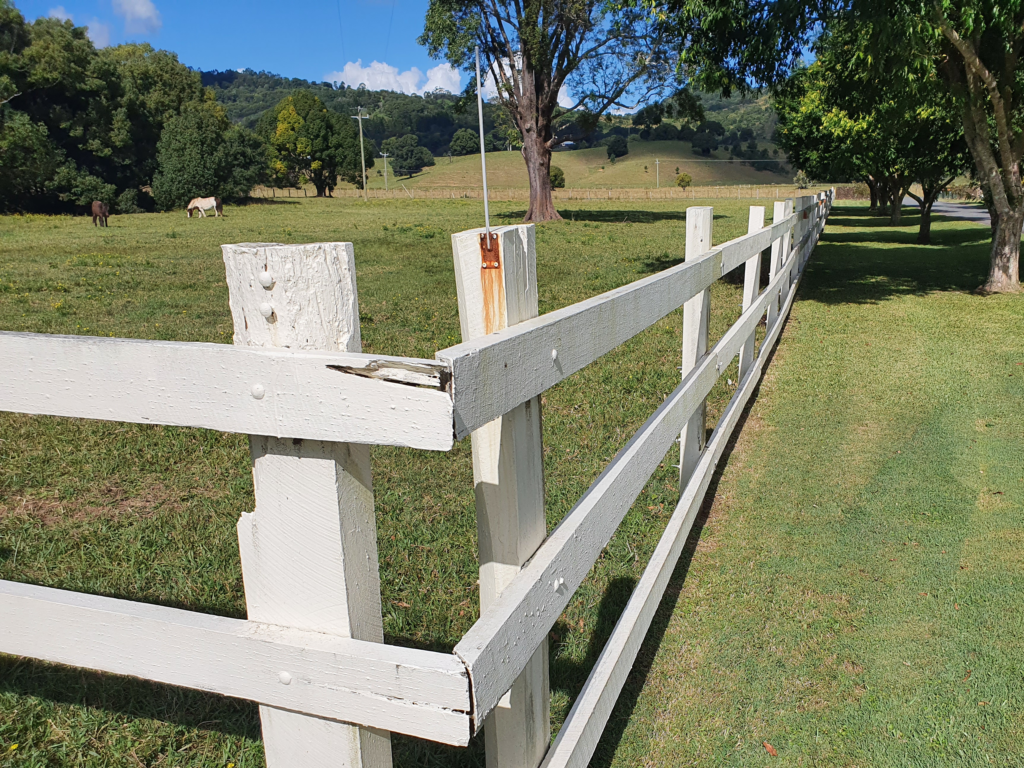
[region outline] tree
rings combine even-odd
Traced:
[[[664,109],[660,103],[654,103],[639,110],[634,114],[631,121],[633,126],[649,130],[661,124],[663,119]]]
[[[711,152],[717,150],[719,145],[718,140],[712,132],[699,132],[692,138],[691,142],[693,149],[706,156],[710,155]]]
[[[676,70],[655,29],[655,18],[642,7],[594,0],[563,2],[540,0],[501,2],[494,0],[431,0],[421,41],[432,56],[446,59],[455,66],[471,72],[474,65],[474,46],[479,46],[483,66],[489,71],[497,85],[497,102],[506,109],[522,136],[522,150],[530,182],[530,202],[524,221],[547,221],[561,218],[553,206],[549,173],[552,149],[566,139],[556,133],[559,123],[575,120],[595,126],[598,117],[614,106],[644,100],[677,84]],[[558,110],[558,99],[565,86],[576,98],[568,109]]]
[[[106,201],[143,195],[141,188],[150,184],[157,166],[156,146],[165,123],[187,104],[203,97],[199,75],[179,63],[173,54],[143,45],[125,45],[96,51],[84,28],[53,18],[40,18],[29,25],[8,0],[0,0],[0,129],[6,149],[0,162],[10,197],[0,192],[3,209],[10,209],[17,194],[17,207],[24,210],[67,211],[89,194]]]
[[[688,188],[692,183],[692,178],[690,174],[684,173],[679,173],[676,177],[676,185],[682,188]]]
[[[313,184],[319,197],[330,196],[340,178],[361,188],[362,182],[358,128],[350,117],[328,109],[318,97],[308,90],[300,88],[262,116],[257,124],[256,133],[269,145],[271,157],[270,166],[273,183],[280,187],[296,187],[308,182]],[[367,169],[372,168],[377,151],[374,142],[367,140],[363,142],[363,157]]]
[[[930,243],[930,212],[938,193],[967,167],[967,154],[954,102],[934,71],[910,78],[897,64],[904,46],[879,54],[888,65],[876,71],[861,65],[869,50],[867,30],[856,24],[835,22],[816,44],[817,59],[812,66],[795,74],[776,100],[779,122],[775,134],[798,168],[817,178],[862,178],[872,191],[872,206],[889,211],[892,224],[899,224],[903,200],[909,195],[919,202],[922,218],[917,242]],[[914,182],[922,187],[921,195],[911,192]]]
[[[986,0],[780,0],[737,3],[732,0],[669,0],[656,4],[664,35],[671,35],[685,54],[682,62],[698,72],[696,84],[710,90],[746,89],[755,84],[777,87],[795,67],[814,38],[842,17],[852,18],[870,31],[876,53],[886,51],[901,54],[900,71],[912,77],[931,70],[938,72],[950,94],[956,99],[964,135],[979,179],[985,188],[995,225],[988,278],[982,288],[984,292],[1020,292],[1020,247],[1024,210],[1024,189],[1019,168],[1024,152],[1024,123],[1016,118],[1024,99],[1024,83],[1019,58],[1024,45],[1024,3],[997,3]],[[879,57],[864,57],[862,65],[876,74],[883,72]],[[652,10],[654,0],[645,0]]]
[[[609,159],[614,161],[616,158],[624,156],[629,153],[628,142],[622,136],[614,135],[607,140],[607,155]]]
[[[474,130],[462,128],[455,132],[449,147],[450,153],[455,156],[461,156],[473,154],[478,154],[480,150],[479,136]]]
[[[1020,233],[1024,224],[1024,190],[1021,179],[1020,163],[1024,154],[1024,125],[1018,116],[1024,101],[1024,74],[1018,58],[1024,46],[1024,5],[1018,2],[1004,4],[971,0],[936,0],[927,3],[907,0],[881,3],[874,0],[854,0],[852,7],[859,18],[872,22],[879,47],[887,47],[894,41],[904,41],[916,59],[908,64],[908,70],[916,63],[918,71],[936,69],[958,103],[963,131],[979,179],[988,192],[995,225],[988,278],[981,290],[988,292],[1020,292]]]
[[[664,140],[673,141],[677,139],[679,135],[679,129],[671,123],[662,123],[652,130],[652,139],[661,141]]]
[[[267,155],[265,145],[257,136],[245,129],[231,126],[222,108],[212,100],[185,104],[181,114],[168,121],[157,146],[158,168],[153,180],[153,191],[158,207],[165,209],[184,207],[192,198],[213,196],[225,198],[246,196],[254,185],[267,177]]]
[[[564,172],[560,167],[552,165],[550,168],[550,179],[552,188],[565,188],[565,177]]]
[[[389,154],[395,174],[410,176],[421,171],[425,167],[436,165],[434,159],[427,148],[418,145],[418,138],[413,134],[408,134],[404,136],[388,139],[383,142],[382,147],[383,151]]]

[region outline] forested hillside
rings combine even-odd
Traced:
[[[329,108],[345,115],[354,115],[360,106],[370,116],[364,123],[364,131],[379,147],[385,139],[412,134],[435,155],[444,154],[456,131],[462,128],[477,130],[477,116],[474,103],[467,109],[459,110],[459,97],[445,92],[431,93],[420,96],[388,91],[375,91],[362,88],[351,88],[342,84],[336,88],[330,83],[315,83],[300,79],[283,77],[269,73],[247,71],[201,72],[203,85],[212,89],[232,121],[247,127],[255,128],[262,113],[299,89],[309,90]],[[496,126],[496,107],[485,103],[485,129],[489,134]]]
[[[456,131],[465,128],[475,132],[477,128],[475,103],[461,109],[459,96],[443,92],[428,93],[422,96],[314,82],[296,78],[287,78],[270,73],[247,71],[201,72],[203,85],[212,89],[232,121],[248,128],[255,128],[262,114],[298,89],[308,89],[329,108],[344,114],[354,114],[360,106],[371,116],[364,123],[365,134],[379,146],[387,139],[414,133],[421,144],[439,157],[447,152]],[[724,98],[709,94],[698,94],[708,120],[720,123],[727,133],[744,133],[762,141],[770,141],[777,120],[768,96],[757,96]],[[511,126],[496,105],[484,104],[488,151],[503,149]],[[621,115],[602,123],[593,134],[578,136],[570,127],[569,134],[591,146],[614,134],[628,136],[635,122],[630,115]]]

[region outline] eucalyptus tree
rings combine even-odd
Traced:
[[[683,83],[683,71],[677,68],[655,15],[641,4],[588,0],[431,0],[420,42],[427,47],[430,54],[470,73],[474,70],[474,48],[479,45],[483,67],[496,84],[496,97],[519,131],[530,184],[530,201],[525,221],[543,221],[561,218],[553,206],[550,176],[551,151],[567,138],[558,136],[558,126],[573,121],[587,132],[596,126],[596,120],[611,109],[631,109],[653,97],[664,95]],[[565,109],[559,109],[559,100],[568,94],[572,103]]]

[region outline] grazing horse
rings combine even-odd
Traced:
[[[107,204],[100,201],[93,201],[91,207],[92,219],[94,226],[100,226],[107,227],[108,225],[109,208]]]
[[[205,198],[196,198],[190,201],[187,207],[187,212],[188,218],[192,218],[193,213],[197,211],[201,217],[206,217],[205,211],[213,210],[216,216],[223,216],[223,208],[221,200],[216,197],[209,197]]]

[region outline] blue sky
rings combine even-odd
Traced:
[[[175,51],[184,64],[202,70],[249,68],[313,80],[342,81],[354,86],[364,81],[369,87],[418,92],[438,86],[458,92],[467,80],[443,63],[431,60],[416,40],[422,30],[428,0],[308,0],[298,3],[262,0],[215,0],[211,2],[180,0],[14,0],[28,20],[53,14],[90,28],[90,35],[97,45],[147,41],[155,47]]]

